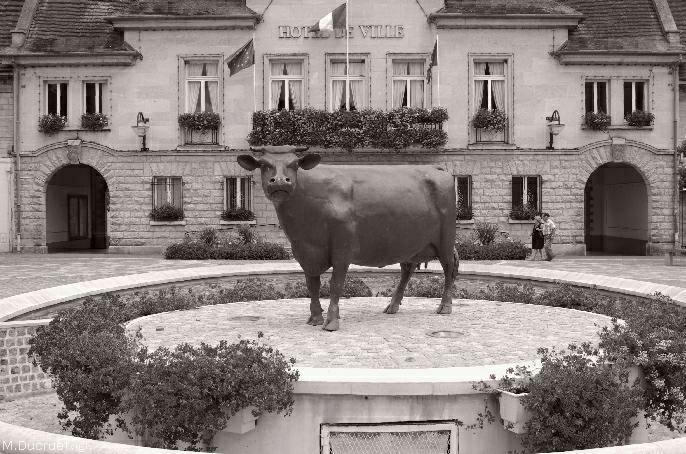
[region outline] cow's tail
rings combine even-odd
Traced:
[[[458,278],[459,271],[459,255],[456,247],[454,247],[453,252],[453,262],[454,260],[453,277],[452,275],[453,281]]]

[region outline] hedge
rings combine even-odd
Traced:
[[[508,241],[494,242],[487,245],[474,244],[474,242],[456,242],[456,249],[461,260],[525,260],[531,249],[519,241]]]
[[[204,242],[195,240],[179,243],[173,243],[166,248],[164,255],[165,259],[194,260],[205,260],[209,259],[224,260],[281,260],[290,258],[288,251],[281,245],[276,243],[262,242],[242,244],[228,244],[217,246],[208,244]]]

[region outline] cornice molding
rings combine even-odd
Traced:
[[[567,65],[635,65],[672,65],[681,62],[681,50],[659,51],[636,51],[608,50],[606,51],[560,51],[553,54],[558,60],[560,64]]]
[[[68,146],[68,142],[66,139],[65,141],[53,143],[42,147],[32,151],[23,151],[19,154],[23,157],[36,157],[48,152],[55,150],[65,150]],[[87,148],[107,154],[111,156],[117,155],[116,151],[104,145],[95,142],[83,141],[81,145],[83,151]]]
[[[487,29],[544,29],[563,28],[572,29],[576,28],[583,17],[582,15],[506,15],[499,16],[487,15],[468,15],[457,13],[434,13],[429,16],[429,22],[435,23],[437,28],[442,29],[468,29],[472,28]]]
[[[140,56],[138,52],[129,52],[92,54],[93,53],[78,53],[74,52],[58,54],[54,53],[34,53],[20,52],[12,53],[10,52],[0,55],[0,63],[24,66],[129,66],[133,65]]]
[[[113,24],[116,29],[125,30],[178,30],[201,29],[205,30],[224,29],[236,29],[253,28],[259,20],[258,16],[250,14],[245,15],[223,16],[154,16],[150,15],[142,16],[115,16],[105,17],[105,20]]]

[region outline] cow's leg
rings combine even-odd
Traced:
[[[321,282],[319,274],[314,276],[306,276],[306,282],[311,301],[310,306],[310,310],[311,314],[307,322],[307,324],[315,326],[324,324],[324,320],[322,314],[323,310],[319,300]]]
[[[343,293],[344,283],[349,264],[342,264],[340,265],[334,265],[330,282],[330,301],[325,322],[324,321],[323,329],[329,331],[335,331],[339,329],[339,307],[338,302]]]
[[[417,265],[416,263],[406,262],[408,263],[401,263],[401,276],[400,281],[392,297],[390,304],[385,308],[384,313],[390,314],[394,314],[398,312],[407,284],[413,273]]]
[[[458,274],[459,262],[457,252],[453,247],[452,254],[448,257],[439,256],[439,259],[443,268],[445,278],[443,295],[442,296],[441,303],[437,309],[437,314],[450,314],[452,311],[452,288],[454,281]]]

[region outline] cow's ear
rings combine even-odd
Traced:
[[[252,171],[260,167],[260,163],[251,155],[238,155],[237,160],[238,164],[243,168],[247,170]]]
[[[321,160],[321,156],[317,154],[311,154],[311,153],[302,157],[302,158],[298,159],[298,163],[299,167],[305,170],[309,170],[315,167],[319,164]]]

